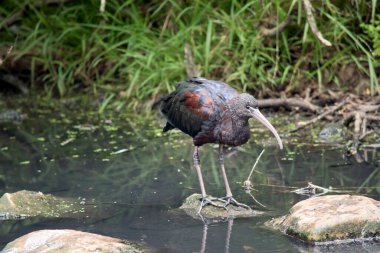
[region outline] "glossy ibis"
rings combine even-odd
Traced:
[[[276,130],[264,116],[260,113],[256,99],[252,95],[245,93],[240,94],[235,90],[225,83],[198,77],[194,77],[186,81],[179,83],[176,90],[163,98],[161,105],[161,110],[167,120],[166,126],[164,127],[163,132],[176,128],[192,137],[195,148],[193,156],[194,164],[198,175],[202,196],[200,211],[205,205],[209,204],[219,206],[214,200],[207,197],[202,175],[199,154],[199,147],[207,143],[215,143],[219,144],[219,162],[226,190],[226,197],[216,199],[225,203],[224,207],[230,204],[249,208],[247,205],[237,202],[233,197],[228,181],[224,165],[224,158],[223,151],[224,145],[233,146],[238,146],[247,142],[250,137],[250,129],[248,121],[251,118],[255,118],[269,129],[275,136],[281,149],[283,147],[282,142]]]

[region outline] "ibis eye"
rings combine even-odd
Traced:
[[[251,107],[247,105],[246,108],[247,109],[249,110],[250,108]]]

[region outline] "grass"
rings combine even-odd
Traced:
[[[348,85],[340,83],[337,73],[346,65],[354,64],[360,74],[370,79],[369,94],[374,95],[380,91],[376,70],[380,65],[373,57],[371,40],[359,25],[371,22],[379,10],[376,0],[368,1],[359,0],[345,4],[338,1],[314,2],[317,24],[325,37],[334,44],[330,49],[322,46],[311,32],[300,0],[224,1],[197,1],[187,2],[170,0],[162,1],[127,1],[107,0],[105,13],[99,13],[99,1],[75,1],[53,6],[35,7],[26,0],[19,3],[7,0],[0,6],[0,16],[9,17],[23,6],[28,4],[30,9],[21,21],[8,28],[0,29],[0,50],[15,44],[11,57],[17,68],[5,64],[0,67],[2,72],[23,73],[22,78],[31,85],[33,91],[41,91],[44,96],[71,96],[80,92],[105,97],[98,111],[103,112],[107,106],[114,105],[120,109],[137,107],[148,99],[154,99],[161,94],[174,90],[176,82],[185,79],[184,49],[185,43],[189,44],[202,76],[226,81],[240,90],[262,95],[281,90],[302,90],[306,83],[317,83],[320,90],[337,82],[342,90],[349,90]],[[274,37],[261,37],[260,26],[274,27],[288,16],[293,16],[293,22]]]

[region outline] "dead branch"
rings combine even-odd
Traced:
[[[361,135],[360,134],[359,139],[360,141],[360,136],[364,135],[366,134],[367,130],[367,119],[364,114],[363,117],[361,128]]]
[[[316,113],[314,112],[318,112],[322,109],[318,106],[313,104],[305,100],[294,98],[278,98],[276,99],[260,99],[259,98],[258,103],[261,108],[270,107],[297,107]]]
[[[29,9],[32,8],[40,8],[44,6],[57,4],[61,4],[66,3],[71,1],[73,0],[43,0],[39,2],[38,2],[33,5],[29,4],[25,4],[21,10],[15,13],[8,18],[3,22],[0,25],[0,29],[4,27],[8,27],[12,25],[18,21],[25,15],[26,15]]]
[[[322,44],[326,46],[332,46],[331,42],[324,38],[322,34],[319,30],[316,24],[312,9],[314,9],[313,8],[309,0],[302,0],[304,7],[306,11],[307,16],[307,20],[310,26],[312,31]]]
[[[364,139],[368,136],[376,132],[372,130],[368,131],[367,131],[360,136],[359,139],[359,140],[363,140]]]
[[[380,143],[374,143],[370,144],[363,144],[363,147],[368,148],[374,148],[375,149],[380,148]]]
[[[366,118],[371,121],[380,121],[380,116],[370,115],[366,115]]]
[[[262,26],[260,28],[260,33],[263,37],[272,36],[273,36],[281,32],[290,24],[292,19],[291,16],[288,16],[286,19],[275,27],[270,29],[268,29]]]
[[[335,99],[336,100],[340,99],[342,97],[342,93],[341,95],[342,92],[337,92],[330,90],[332,89],[327,89],[327,91],[329,95],[329,97],[331,97]]]
[[[0,66],[1,66],[12,51],[14,47],[13,45],[9,47],[4,57],[1,57],[0,55]]]
[[[355,115],[355,111],[351,112],[345,115],[344,116],[342,120],[342,123],[346,126],[348,126],[350,122],[351,122]]]
[[[369,135],[374,133],[376,131],[372,130],[367,131],[367,127],[370,121],[380,121],[380,117],[372,114],[367,113],[375,113],[379,110],[380,106],[372,103],[371,101],[367,103],[357,98],[351,100],[345,110],[350,112],[345,114],[342,120],[343,124],[347,126],[349,125],[351,121],[354,121],[353,126],[353,145],[348,149],[348,154],[353,155],[358,163],[360,163],[364,161],[361,155],[359,154],[358,149],[361,143],[360,142]]]
[[[184,48],[185,60],[185,66],[187,75],[189,78],[199,76],[199,71],[197,67],[194,63],[193,57],[190,46],[188,43],[186,43]]]
[[[327,116],[335,112],[341,108],[346,104],[348,103],[348,98],[350,97],[347,97],[337,105],[333,107],[332,107],[328,110],[314,118],[310,120],[305,122],[301,125],[292,130],[288,131],[289,132],[294,132],[306,127],[307,126],[313,124],[318,121]]]
[[[380,109],[380,105],[373,105],[365,104],[361,104],[357,106],[357,109],[360,111],[365,112],[369,112],[378,111],[376,110]],[[361,103],[363,103],[362,101]]]
[[[99,9],[101,13],[104,13],[105,12],[106,0],[101,0],[100,9]]]
[[[1,74],[0,77],[0,82],[8,84],[12,87],[17,90],[23,94],[28,94],[29,92],[29,90],[27,84],[25,83],[20,79],[16,76],[9,74]]]
[[[355,113],[354,130],[354,138],[353,136],[354,143],[354,147],[357,148],[359,144],[359,140],[361,135],[362,129],[362,123],[365,116],[365,113],[360,111],[356,111]]]
[[[173,15],[173,8],[170,8],[167,13],[162,27],[162,31],[166,30],[167,28],[171,26],[171,21],[170,23],[171,18]],[[160,38],[162,38],[163,34],[162,32],[160,35]]]

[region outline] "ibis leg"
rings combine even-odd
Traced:
[[[232,197],[232,193],[229,184],[226,172],[224,165],[224,153],[223,146],[221,143],[219,146],[219,163],[222,173],[223,178],[226,191],[226,197]]]
[[[199,154],[199,147],[197,146],[195,146],[194,155],[193,153],[194,166],[196,169],[200,186],[201,190],[202,197],[201,200],[201,205],[198,213],[199,215],[203,207],[209,204],[217,207],[225,208],[224,206],[216,204],[210,199],[207,196],[203,179],[202,174],[200,161]]]
[[[250,207],[235,200],[233,197],[229,184],[226,172],[224,165],[224,153],[223,146],[221,143],[219,146],[219,163],[221,170],[225,186],[226,191],[226,195],[224,198],[220,198],[217,200],[220,200],[224,202],[225,203],[225,207],[230,204],[232,204],[236,206],[243,207],[249,209],[250,209]]]
[[[207,195],[206,194],[204,183],[202,175],[200,162],[199,153],[199,147],[197,146],[195,146],[194,155],[193,153],[194,166],[196,169],[200,186],[201,190],[202,198],[206,198]]]

